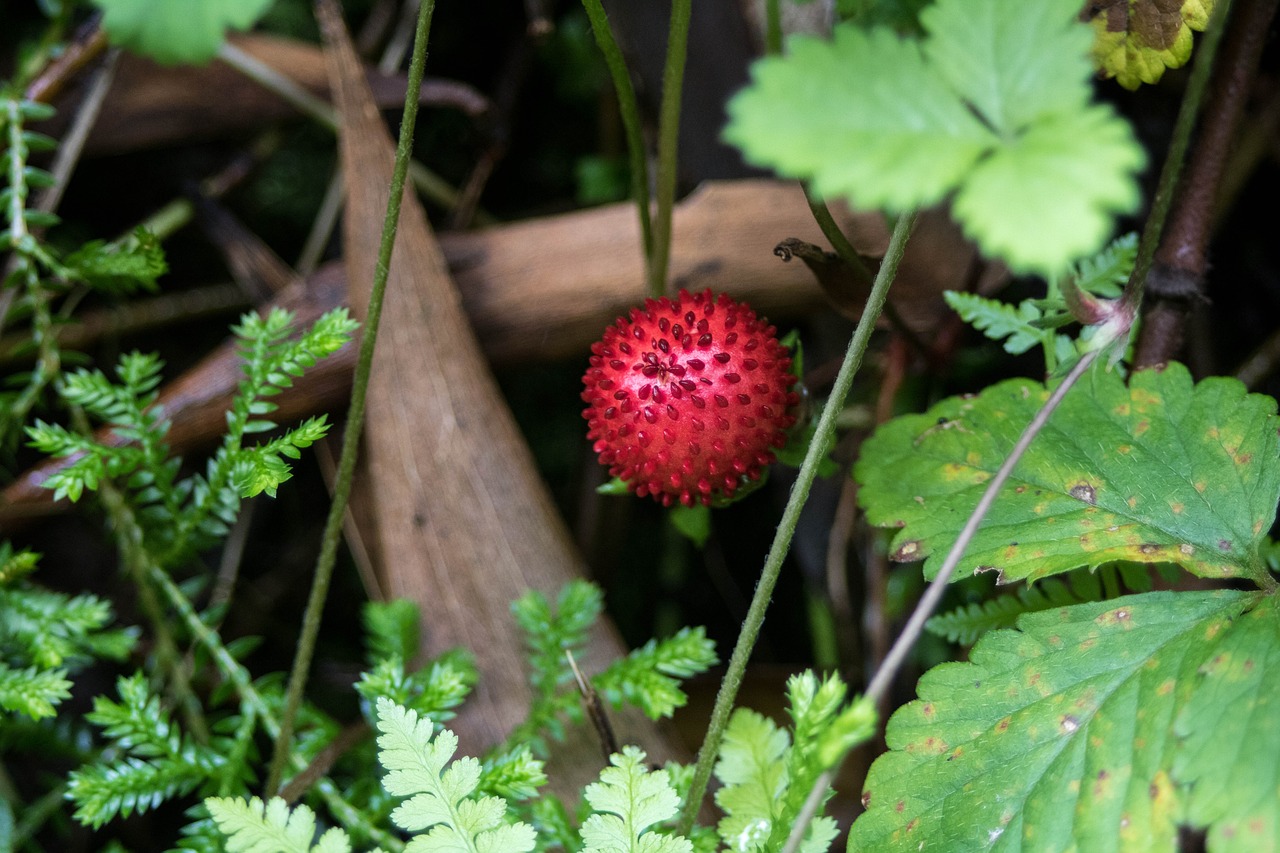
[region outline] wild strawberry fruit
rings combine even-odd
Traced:
[[[731,498],[743,484],[757,479],[786,441],[786,430],[796,422],[791,410],[798,404],[787,350],[777,341],[776,330],[744,304],[708,291],[695,295],[682,290],[675,299],[650,299],[606,330],[603,339],[593,345],[582,398],[588,405],[583,414],[589,423],[588,435],[602,463],[639,496],[651,495],[666,506],[676,501],[688,506]]]

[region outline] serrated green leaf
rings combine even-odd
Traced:
[[[102,25],[112,42],[149,57],[163,64],[202,63],[212,59],[223,42],[228,29],[243,30],[252,25],[272,4],[273,0],[166,0],[160,3],[153,0],[92,0],[103,12]]]
[[[753,65],[753,85],[730,101],[726,139],[743,149],[746,159],[790,177],[811,178],[821,196],[849,196],[858,206],[902,210],[935,203],[960,181],[977,160],[995,145],[997,137],[974,116],[927,64],[918,44],[879,28],[870,31],[838,26],[830,42],[807,37],[792,38],[785,57],[769,57]]]
[[[1148,593],[1023,616],[1017,631],[1003,630],[986,635],[972,650],[969,663],[940,665],[920,679],[919,698],[900,709],[889,722],[886,738],[891,750],[872,765],[863,795],[868,809],[854,824],[848,849],[885,852],[927,849],[976,851],[999,850],[1173,850],[1182,811],[1181,793],[1170,777],[1174,718],[1215,638],[1241,610],[1260,598],[1256,592]]]
[[[866,32],[852,25],[838,26],[831,41],[795,37],[786,56],[766,58],[753,66],[753,83],[730,103],[726,138],[743,149],[746,159],[787,176],[808,179],[823,196],[847,196],[856,206],[900,212],[935,203],[955,193],[953,210],[966,232],[1017,270],[1053,274],[1102,244],[1114,215],[1134,209],[1139,199],[1134,177],[1145,158],[1127,125],[1108,107],[1090,106],[1089,30],[1076,22],[1078,0],[940,0],[920,15],[926,37],[908,41],[881,27]]]
[[[1134,144],[1131,130],[1108,106],[1098,106],[1043,117],[1015,139],[1007,140],[999,151],[979,162],[955,195],[953,211],[967,233],[988,252],[1004,259],[1013,269],[1051,273],[1064,268],[1072,261],[1100,247],[1111,232],[1114,213],[1135,209],[1140,197],[1136,183],[1130,179],[1146,162],[1142,150]]]
[[[1280,599],[1272,594],[1253,610],[1234,621],[1214,643],[1213,653],[1196,674],[1194,692],[1176,719],[1176,733],[1182,738],[1173,767],[1174,781],[1192,786],[1188,801],[1188,816],[1193,825],[1209,827],[1209,849],[1217,853],[1247,853],[1280,849],[1280,730],[1273,724],[1280,705]]]
[[[584,797],[595,812],[582,824],[581,835],[586,851],[609,853],[692,853],[692,844],[683,837],[661,835],[650,828],[675,816],[679,806],[679,796],[671,785],[666,770],[648,771],[644,765],[645,753],[634,746],[625,746],[622,753],[611,756],[611,765],[602,771],[598,782],[588,785],[584,791]]]
[[[1194,385],[1186,368],[1173,362],[1164,369],[1137,371],[1127,387],[1116,372],[1097,369],[1070,392],[1014,471],[962,559],[956,572],[998,571],[1002,581],[1040,578],[1082,566],[1094,567],[1113,560],[1176,564],[1205,577],[1261,576],[1260,546],[1274,519],[1280,487],[1280,439],[1274,399],[1248,393],[1235,379],[1211,378]],[[891,541],[891,557],[899,562],[925,559],[925,574],[931,577],[991,478],[1049,393],[1044,385],[1019,378],[991,386],[976,397],[945,399],[926,414],[898,418],[882,427],[865,444],[854,474],[862,486],[858,494],[874,525],[900,528]]]

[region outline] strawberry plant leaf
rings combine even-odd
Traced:
[[[764,58],[753,67],[753,83],[730,103],[727,136],[754,163],[812,183],[821,194],[846,196],[860,207],[900,212],[954,197],[954,211],[965,230],[989,253],[1005,259],[1015,270],[1050,274],[1064,271],[1069,263],[1101,246],[1114,214],[1132,210],[1139,200],[1134,175],[1145,159],[1128,126],[1107,106],[1090,105],[1089,30],[1076,22],[1078,0],[940,0],[920,14],[925,37],[906,41],[887,28],[863,30],[850,23],[837,28],[831,41],[799,37],[790,40],[788,56]]]
[[[1258,593],[1222,592],[1156,592],[1025,615],[1015,630],[999,630],[985,636],[972,650],[969,663],[943,663],[921,678],[918,698],[893,715],[885,735],[891,750],[872,764],[863,797],[868,809],[854,824],[848,849],[885,851],[948,850],[1174,850],[1186,790],[1169,775],[1176,745],[1173,720],[1203,677],[1196,672],[1231,635],[1231,620],[1261,597]],[[1228,712],[1220,694],[1214,703],[1213,729]],[[1268,625],[1274,641],[1274,607],[1266,607]]]
[[[1165,3],[1152,0],[1122,0],[1118,3],[1093,3],[1088,7],[1096,37],[1092,53],[1095,61],[1104,75],[1114,77],[1125,88],[1136,89],[1143,83],[1156,83],[1167,68],[1177,68],[1184,64],[1190,56],[1193,44],[1192,30],[1203,31],[1207,26],[1215,0],[1187,0],[1183,2]]]
[[[112,42],[165,64],[204,63],[213,58],[221,45],[228,29],[244,30],[253,25],[271,5],[274,0],[183,0],[164,2],[152,0],[92,0],[103,12],[103,26]]]
[[[1127,387],[1117,373],[1097,369],[1068,395],[1013,472],[959,565],[956,574],[997,570],[1001,581],[1040,578],[1083,566],[1093,568],[1112,560],[1177,564],[1203,577],[1263,576],[1260,548],[1274,518],[1280,487],[1280,440],[1274,399],[1250,393],[1233,379],[1212,378],[1194,385],[1185,367],[1172,363],[1165,369],[1136,372]],[[854,475],[862,485],[859,495],[873,525],[899,528],[890,545],[893,560],[925,560],[925,575],[932,577],[985,487],[1050,391],[1043,384],[1016,378],[990,387],[976,397],[944,399],[926,414],[900,417],[881,427],[866,443]]]
[[[1280,731],[1273,724],[1275,710],[1280,704],[1280,602],[1274,594],[1236,621],[1214,642],[1214,652],[1198,670],[1196,690],[1176,719],[1175,730],[1182,739],[1173,766],[1174,781],[1191,786],[1187,814],[1193,824],[1210,827],[1209,849],[1221,853],[1275,849],[1280,838]]]

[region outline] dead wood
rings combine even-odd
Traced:
[[[552,594],[564,583],[584,575],[584,567],[492,376],[435,237],[416,198],[407,193],[400,221],[368,397],[363,474],[369,481],[384,588],[389,596],[410,598],[422,607],[427,648],[434,654],[457,645],[473,651],[481,676],[474,695],[451,724],[467,751],[479,751],[503,739],[526,714],[530,697],[523,665],[523,643],[509,612],[510,602],[531,587]],[[352,304],[362,314],[370,289],[392,167],[393,145],[369,92],[334,2],[318,3],[340,123],[340,150],[348,201],[344,223],[345,258]],[[603,626],[594,639],[585,668],[592,670],[624,650],[615,633]],[[631,733],[659,761],[673,754],[655,727],[647,724]],[[586,752],[573,763],[596,769],[600,758],[588,743]]]
[[[144,58],[127,55],[121,61],[101,116],[87,141],[86,152],[91,155],[112,154],[249,133],[275,121],[297,116],[296,109],[257,83],[218,60],[202,66],[159,66]],[[234,45],[317,95],[326,96],[328,88],[322,52],[316,45],[264,34],[244,34],[231,37]],[[446,104],[476,116],[487,108],[487,99],[470,87],[448,80],[426,80],[422,90],[421,103]],[[405,82],[403,74],[383,74],[371,69],[363,70],[380,108],[397,108],[403,105]],[[56,137],[57,120],[49,126]]]

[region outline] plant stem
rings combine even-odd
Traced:
[[[647,264],[651,264],[653,256],[653,237],[650,204],[648,172],[637,98],[625,60],[610,28],[601,0],[583,0],[583,5],[590,21],[597,43],[604,57],[612,79],[627,143],[632,190],[639,216],[643,252]]]
[[[781,53],[782,45],[781,0],[765,0],[765,54],[774,55]]]
[[[653,246],[648,265],[648,287],[650,295],[656,298],[666,292],[672,236],[672,220],[677,179],[678,135],[689,26],[691,14],[691,0],[673,0],[663,81],[663,88],[658,133],[658,158],[656,174],[656,218],[653,231]]]
[[[1025,429],[997,472],[990,481],[951,548],[937,574],[917,604],[908,621],[868,686],[864,698],[875,704],[887,690],[908,654],[923,631],[926,622],[938,605],[960,560],[1001,489],[1030,445],[1069,391],[1105,349],[1093,349],[1084,355],[1052,393]],[[783,853],[795,853],[803,837],[805,830],[821,803],[822,795],[834,778],[843,759],[837,765],[823,772],[815,782],[795,823]]]
[[[279,734],[276,738],[265,791],[269,796],[277,792],[288,759],[297,711],[302,699],[341,538],[343,518],[351,490],[379,322],[386,289],[412,147],[419,95],[425,65],[427,42],[435,1],[424,0],[420,7],[406,95],[378,258],[375,268],[365,327],[362,336],[331,507],[328,515],[288,686]]]
[[[707,735],[702,745],[677,833],[686,836],[692,827],[710,778],[712,768],[752,650],[755,644],[802,509],[807,499],[819,465],[862,360],[900,261],[915,218],[915,212],[901,215],[897,222],[863,314],[852,336],[846,353],[790,494],[714,706]]]

